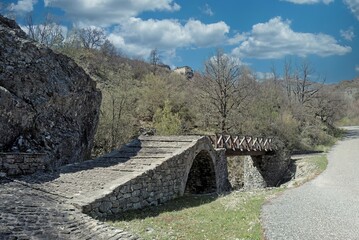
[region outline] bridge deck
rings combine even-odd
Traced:
[[[127,144],[119,149],[96,159],[74,164],[63,166],[57,172],[51,173],[40,173],[33,175],[23,176],[19,179],[26,182],[33,186],[47,190],[64,197],[72,199],[81,198],[89,198],[93,199],[104,194],[104,193],[142,173],[157,166],[165,161],[177,152],[182,152],[195,141],[201,137],[194,136],[168,137],[151,136],[149,137],[142,137]]]

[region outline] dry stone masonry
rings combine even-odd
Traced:
[[[115,231],[105,224],[99,222],[88,216],[104,219],[119,214],[123,211],[162,203],[189,192],[220,192],[228,190],[227,168],[224,150],[215,151],[207,137],[193,136],[159,137],[151,137],[141,137],[115,151],[97,159],[68,165],[51,172],[38,172],[32,175],[21,176],[11,181],[0,178],[0,201],[5,204],[0,205],[0,236],[4,239],[29,238],[44,239],[48,236],[58,239],[137,239],[134,235],[119,230]],[[199,168],[204,168],[205,172],[210,174],[204,177]],[[6,204],[11,202],[15,204]]]
[[[130,143],[118,151],[111,154],[109,158],[121,158],[128,155],[136,155],[126,163],[134,167],[126,170],[130,173],[130,178],[119,178],[114,186],[108,188],[100,194],[89,197],[82,197],[75,203],[82,207],[83,211],[96,218],[107,218],[118,214],[124,211],[132,209],[137,209],[152,205],[157,205],[180,196],[186,193],[196,193],[221,192],[229,190],[229,186],[227,176],[226,160],[222,151],[215,151],[212,147],[207,137],[190,136],[174,137],[142,137]]]
[[[47,154],[40,154],[18,153],[0,153],[0,172],[8,176],[31,174],[45,169],[45,167],[47,160]]]
[[[281,182],[284,176],[287,172],[290,164],[290,154],[281,142],[277,141],[276,145],[278,149],[273,154],[256,156],[246,156],[246,159],[244,161],[244,171],[243,175],[244,181],[244,188],[247,189],[259,188],[268,187],[273,187],[278,186]]]

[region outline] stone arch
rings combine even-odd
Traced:
[[[217,191],[217,186],[216,173],[213,156],[206,150],[201,150],[196,156],[193,160],[192,165],[188,174],[184,194],[196,194],[213,193]]]

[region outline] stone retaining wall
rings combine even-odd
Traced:
[[[208,161],[208,166],[212,166],[215,174],[213,181],[215,184],[214,188],[218,193],[228,189],[228,180],[226,160],[223,150],[215,151],[212,147],[208,138],[203,138],[190,148],[173,156],[154,168],[128,181],[115,189],[109,194],[88,204],[82,206],[82,211],[95,218],[108,218],[126,210],[137,209],[152,205],[157,205],[183,195],[187,185],[187,181],[192,182],[196,182],[206,187],[203,179],[195,179],[199,181],[188,181],[189,174],[194,161]],[[203,152],[209,158],[203,159]],[[200,156],[201,160],[195,157]],[[208,186],[209,188],[214,186]]]
[[[262,161],[262,156],[255,156],[257,157],[251,156],[246,156],[246,157],[244,161],[243,176],[243,188],[247,190],[250,189],[254,189],[267,187],[267,184],[265,180],[262,175],[262,170],[259,165]]]
[[[46,154],[22,153],[0,153],[0,173],[4,173],[8,176],[23,175],[35,173],[35,172],[40,170],[44,170],[47,156]]]
[[[244,162],[244,188],[247,189],[259,188],[268,187],[273,187],[278,185],[287,171],[290,163],[290,157],[289,153],[284,150],[276,151],[276,154],[271,155],[257,156],[247,156]]]

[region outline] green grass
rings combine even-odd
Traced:
[[[125,212],[109,223],[119,228],[136,234],[145,239],[169,239],[197,240],[206,239],[210,240],[231,239],[263,239],[260,221],[260,215],[261,207],[268,199],[285,190],[281,188],[244,192],[233,192],[225,196],[207,195],[186,196],[170,201],[163,205],[139,210]],[[314,165],[315,172],[310,176],[317,175],[325,169],[327,165],[327,159],[325,155],[319,155],[301,160]]]
[[[307,162],[308,161],[313,164],[316,168],[316,173],[317,175],[324,171],[327,168],[328,162],[327,156],[324,154],[322,155],[320,155],[309,158],[308,158]]]
[[[253,192],[234,192],[225,196],[188,196],[179,198],[171,201],[161,206],[148,208],[142,210],[125,212],[116,220],[110,223],[117,227],[137,234],[144,239],[206,239],[210,240],[229,239],[262,239],[262,233],[260,223],[260,210],[262,205],[268,197],[279,191],[277,190],[261,190]]]

